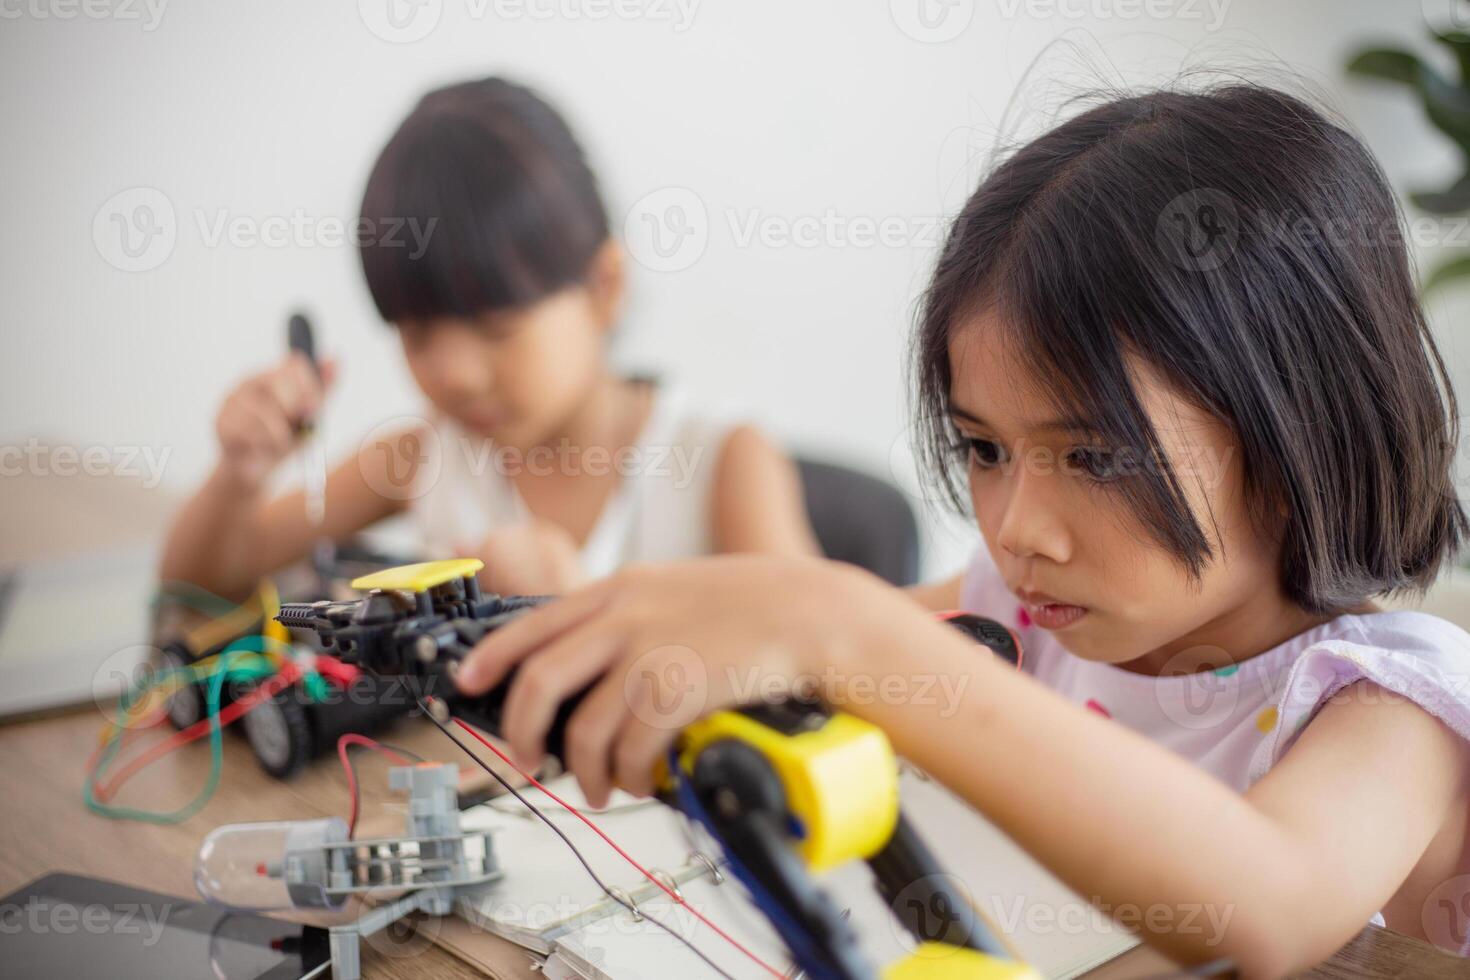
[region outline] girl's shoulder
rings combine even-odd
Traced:
[[[1255,763],[1259,776],[1280,758],[1311,719],[1353,684],[1366,680],[1389,695],[1411,701],[1470,743],[1470,633],[1439,616],[1413,611],[1390,611],[1338,616],[1288,643],[1299,648],[1281,685],[1277,705],[1281,722]]]

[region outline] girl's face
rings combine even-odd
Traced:
[[[472,319],[439,318],[423,323],[401,324],[399,333],[410,372],[433,405],[471,432],[495,440],[498,444],[525,449],[556,439],[586,401],[605,372],[605,339],[617,315],[621,292],[621,270],[619,254],[611,246],[596,258],[587,284],[562,290],[525,307],[486,313]]]
[[[973,509],[991,555],[1031,620],[1080,657],[1148,672],[1191,672],[1236,662],[1299,632],[1303,614],[1280,591],[1279,548],[1257,530],[1246,505],[1242,467],[1232,433],[1218,420],[1178,397],[1141,361],[1131,365],[1135,387],[1214,553],[1198,580],[1142,527],[1117,491],[1119,474],[1139,465],[1140,454],[1100,444],[1083,419],[1061,419],[1044,395],[1045,378],[1037,378],[990,313],[966,322],[950,342],[952,419],[965,444]]]

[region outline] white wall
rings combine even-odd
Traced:
[[[183,491],[208,468],[214,407],[230,380],[279,356],[286,312],[300,304],[314,310],[327,347],[341,354],[346,373],[323,427],[334,451],[348,452],[377,420],[418,407],[391,332],[376,320],[351,248],[303,239],[283,247],[208,240],[214,222],[304,219],[312,236],[352,218],[373,155],[420,92],[439,83],[492,72],[529,80],[562,106],[596,159],[617,226],[646,194],[677,186],[694,197],[654,196],[653,205],[682,201],[707,240],[702,255],[676,254],[677,271],[637,270],[622,354],[630,364],[667,368],[716,403],[742,408],[784,440],[884,470],[904,437],[904,339],[938,237],[937,218],[959,204],[1027,66],[1058,36],[1078,38],[1132,78],[1165,78],[1184,64],[1285,62],[1325,88],[1382,156],[1396,186],[1447,183],[1456,158],[1404,95],[1344,80],[1339,66],[1355,42],[1377,36],[1428,48],[1421,5],[1370,0],[824,0],[459,0],[211,3],[194,0],[70,0],[0,0],[0,130],[6,135],[0,201],[0,351],[0,444],[37,436],[82,447],[146,445],[170,450],[165,486]],[[155,269],[122,272],[109,198],[138,187],[159,191],[174,214],[175,243]],[[817,248],[740,238],[756,218],[778,233],[803,215],[826,220],[836,239]],[[1437,308],[1447,351],[1470,397],[1470,340]],[[423,38],[384,40],[387,3],[417,15]],[[863,221],[887,221],[900,242],[862,244]],[[947,18],[925,42],[913,8],[921,1]],[[933,570],[953,566],[965,544],[946,537],[932,555]],[[1045,103],[1053,89],[1032,83],[1025,102]],[[1077,60],[1053,51],[1055,62],[1077,76]],[[633,237],[635,256],[652,258],[646,238]]]

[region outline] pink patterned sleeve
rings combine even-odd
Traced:
[[[1251,761],[1249,781],[1253,783],[1264,775],[1289,749],[1312,718],[1337,695],[1354,683],[1364,679],[1419,706],[1470,743],[1470,635],[1443,619],[1416,612],[1397,612],[1355,618],[1362,626],[1355,635],[1320,641],[1304,652],[1294,664],[1276,701],[1280,722],[1259,747]],[[1462,956],[1470,955],[1470,892],[1463,888],[1470,875],[1463,875],[1441,886],[1453,890],[1454,917],[1431,938],[1439,945],[1456,950]]]

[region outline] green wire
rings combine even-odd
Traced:
[[[214,658],[210,664],[168,668],[147,683],[125,693],[120,700],[113,734],[96,766],[85,781],[83,797],[88,810],[110,818],[135,820],[158,824],[174,824],[182,822],[200,811],[216,790],[222,770],[222,727],[218,721],[223,683],[228,678],[257,679],[275,674],[275,667],[262,663],[261,653],[271,639],[259,634],[238,639]],[[188,683],[197,683],[206,676],[209,680],[206,695],[206,713],[210,723],[209,736],[211,767],[205,785],[190,802],[173,811],[160,812],[103,804],[94,797],[93,786],[119,752],[125,730],[124,723],[130,707],[154,688],[178,675],[183,675]],[[237,661],[244,661],[246,665],[236,667]]]

